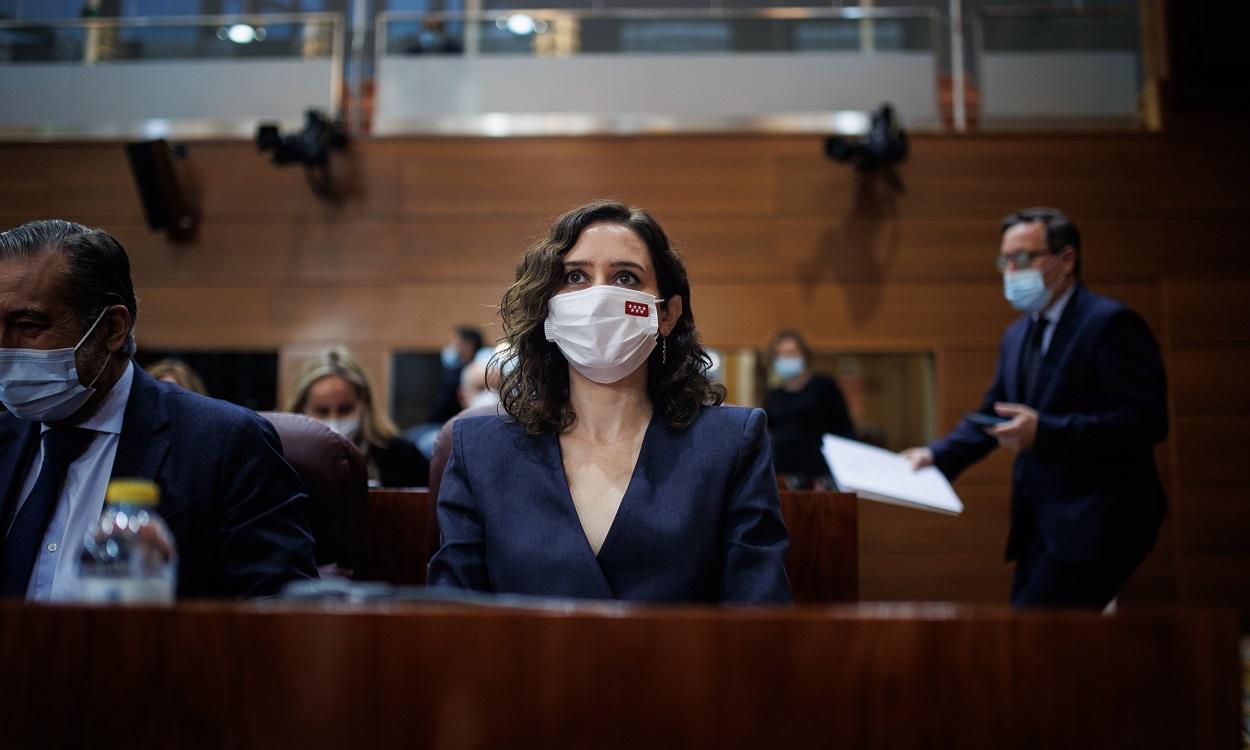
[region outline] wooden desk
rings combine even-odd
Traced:
[[[857,499],[853,494],[825,492],[782,492],[780,496],[782,514],[791,538],[791,545],[786,564],[796,602],[803,603],[854,602],[858,597]],[[379,580],[397,584],[419,585],[425,583],[426,565],[438,547],[438,529],[433,497],[425,490],[370,489],[369,495],[368,538],[366,562],[356,577],[367,580]]]
[[[1238,748],[1239,711],[1237,631],[1233,614],[1191,611],[1095,615],[873,605],[769,611],[698,608],[564,612],[402,605],[348,611],[307,606],[185,605],[169,609],[96,609],[0,604],[0,729],[5,747],[409,747],[486,748],[545,747],[927,747]]]

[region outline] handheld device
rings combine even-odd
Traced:
[[[995,414],[989,414],[981,412],[971,411],[963,413],[963,418],[979,426],[986,427],[993,427],[1010,421],[1009,417],[1000,416]]]

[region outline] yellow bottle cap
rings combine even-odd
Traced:
[[[109,482],[106,494],[106,502],[116,504],[155,505],[159,502],[159,490],[154,481],[143,479],[114,479]]]

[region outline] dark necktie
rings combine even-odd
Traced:
[[[1036,320],[1032,321],[1028,330],[1021,358],[1020,376],[1021,384],[1020,394],[1023,402],[1031,406],[1036,406],[1036,399],[1043,357],[1042,345],[1045,331],[1049,323],[1048,319],[1040,315]]]
[[[43,459],[37,479],[29,495],[20,507],[4,542],[0,565],[0,597],[24,597],[40,546],[58,502],[69,465],[82,453],[96,433],[91,430],[76,428],[52,428],[43,433]]]

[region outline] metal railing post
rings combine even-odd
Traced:
[[[964,46],[962,0],[950,0],[949,5],[950,40],[952,75],[952,104],[953,124],[956,132],[965,132],[967,125],[966,100],[966,79]]]

